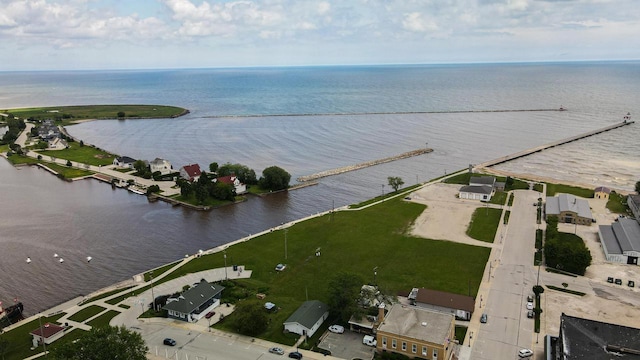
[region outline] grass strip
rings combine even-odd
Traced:
[[[485,207],[486,208],[477,208],[474,212],[469,226],[466,233],[472,238],[478,240],[492,243],[494,241],[502,212],[502,209],[497,209]]]
[[[77,312],[69,317],[69,320],[77,322],[82,322],[101,312],[105,310],[106,309],[102,307],[97,305],[91,305]]]
[[[120,314],[120,312],[113,310],[109,310],[109,311],[90,321],[86,324],[95,327],[104,327],[108,326],[111,319]]]

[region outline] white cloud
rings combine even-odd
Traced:
[[[438,25],[433,21],[425,18],[421,13],[417,12],[413,12],[408,14],[405,14],[403,22],[403,28],[409,31],[416,32],[430,32],[438,30]]]

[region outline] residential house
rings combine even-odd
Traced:
[[[412,305],[454,315],[459,320],[470,320],[475,307],[475,298],[468,296],[423,288],[413,288],[408,297],[408,299]]]
[[[186,165],[180,168],[179,173],[180,173],[180,177],[191,182],[197,181],[199,178],[202,172],[199,165],[197,164],[189,164],[191,165]]]
[[[568,360],[576,359],[609,360],[614,358],[633,359],[640,359],[640,329],[577,317],[570,316],[563,313],[560,319],[559,335],[551,341],[545,341],[545,351],[548,355],[547,359]]]
[[[618,219],[610,225],[600,225],[598,231],[600,242],[606,257],[607,261],[626,264],[639,265],[638,259],[640,258],[640,224],[633,218],[618,218]]]
[[[309,337],[313,336],[324,321],[328,318],[329,314],[328,306],[325,304],[317,300],[305,301],[283,324],[286,331]]]
[[[611,191],[609,188],[602,186],[598,186],[600,187],[596,187],[594,191],[594,198],[599,199],[608,199],[610,195]]]
[[[173,170],[171,163],[167,160],[159,158],[155,159],[149,163],[151,173],[160,172],[161,175],[165,175],[171,173]]]
[[[132,169],[134,168],[134,164],[136,160],[130,157],[124,156],[120,157],[116,157],[113,162],[113,165],[124,168],[128,168]]]
[[[54,138],[48,141],[48,148],[52,150],[60,150],[68,148],[68,144],[64,139],[57,137]]]
[[[504,189],[504,183],[500,183],[496,182],[496,178],[492,176],[474,176],[470,178],[469,185],[462,187],[459,191],[458,197],[461,199],[466,199],[486,201],[490,201],[496,190],[496,184],[500,185],[501,188]]]
[[[222,292],[224,287],[220,285],[207,282],[204,278],[200,282],[184,292],[176,299],[169,298],[167,304],[162,308],[168,311],[168,317],[179,320],[189,322],[195,322],[203,317],[210,311],[219,306]]]
[[[47,346],[60,338],[65,334],[65,327],[50,323],[45,323],[45,324],[30,332],[30,335],[32,335],[32,344],[34,348],[42,344],[44,342]]]
[[[377,344],[375,349],[379,352],[392,352],[415,358],[438,360],[447,360],[451,358],[454,347],[455,333],[455,319],[454,315],[410,305],[394,304],[386,315],[380,313],[379,317],[381,322],[377,330],[376,336]]]
[[[589,204],[587,200],[578,198],[571,194],[558,194],[558,196],[546,198],[545,210],[546,216],[551,215],[557,216],[559,222],[591,226],[593,219]]]
[[[239,195],[247,192],[247,188],[245,184],[241,183],[238,178],[234,175],[229,175],[227,176],[219,177],[215,179],[214,178],[214,182],[219,181],[223,183],[232,185],[234,187],[235,193]]]
[[[38,128],[38,136],[43,140],[47,141],[51,140],[55,138],[61,137],[60,129],[54,123],[52,119],[46,119]]]

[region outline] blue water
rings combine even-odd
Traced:
[[[201,249],[216,246],[294,219],[363,200],[388,191],[387,176],[401,176],[409,186],[468,166],[621,121],[625,113],[640,114],[640,62],[592,62],[580,63],[268,68],[122,71],[42,72],[0,73],[0,108],[89,104],[161,104],[181,106],[192,112],[178,119],[130,120],[101,120],[67,127],[70,134],[115,153],[148,160],[158,157],[169,159],[176,168],[195,161],[206,169],[210,162],[240,162],[260,172],[267,166],[279,165],[295,177],[390,156],[426,146],[434,149],[433,153],[323,179],[318,185],[272,197],[251,199],[244,203],[202,214],[160,203],[147,203],[146,199],[90,180],[68,185],[38,169],[15,170],[6,164],[0,164],[0,204],[15,209],[0,216],[0,274],[11,275],[28,274],[30,281],[6,275],[0,283],[0,300],[23,298],[29,311],[45,308],[79,293],[84,294]],[[503,165],[506,170],[631,191],[640,174],[639,126],[633,125]],[[410,112],[540,109],[556,109],[562,106],[568,111],[524,112],[417,113]],[[50,261],[54,252],[67,254],[64,268]],[[89,253],[94,259],[90,266],[80,261]],[[25,268],[25,257],[29,256],[35,261]]]

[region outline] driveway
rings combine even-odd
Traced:
[[[338,334],[327,332],[321,339],[319,346],[320,348],[331,351],[331,356],[343,359],[372,359],[374,354],[374,348],[363,344],[362,341],[364,334],[349,331],[345,330],[344,334]]]

